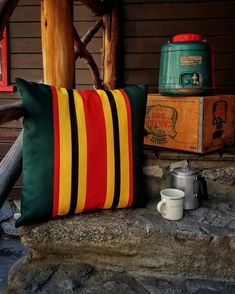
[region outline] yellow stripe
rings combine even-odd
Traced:
[[[87,142],[86,123],[84,110],[82,98],[78,91],[77,90],[73,90],[74,95],[75,107],[77,116],[78,138],[78,149],[79,160],[78,158],[79,163],[78,170],[78,191],[77,200],[78,198],[76,209],[76,213],[82,212],[84,208],[86,200],[86,196],[87,176]]]
[[[105,92],[101,90],[96,90],[100,97],[104,113],[105,124],[106,130],[107,152],[107,185],[106,198],[105,203],[103,209],[107,209],[111,208],[113,201],[114,195],[115,173],[114,149],[114,141],[113,128],[113,124],[112,115],[108,98]]]
[[[120,208],[126,207],[128,204],[130,189],[129,184],[130,182],[129,177],[130,179],[129,168],[129,151],[128,142],[129,144],[128,137],[128,117],[126,108],[126,104],[124,98],[122,94],[119,90],[113,90],[112,93],[114,97],[116,104],[118,116],[119,133],[120,147],[120,197],[119,202],[117,207]]]
[[[71,172],[72,158],[71,149],[72,151],[71,142],[71,130],[69,109],[69,105],[68,94],[65,88],[57,88],[58,99],[59,117],[60,139],[60,173],[59,196],[59,204],[58,215],[64,215],[69,212],[71,197]]]

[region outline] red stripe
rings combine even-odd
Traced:
[[[53,206],[53,217],[55,217],[58,215],[59,195],[59,184],[60,164],[60,143],[59,124],[58,103],[58,99],[57,92],[55,87],[51,87],[53,104],[53,113],[54,133],[54,185]]]
[[[88,211],[94,209],[100,209],[104,206],[106,197],[107,181],[107,151],[106,132],[104,114],[100,97],[96,91],[82,90],[80,93],[83,99],[84,110],[86,123],[87,137],[87,187],[86,200],[85,204],[84,211]]]
[[[124,90],[120,90],[124,98],[126,105],[127,114],[128,120],[128,141],[129,147],[128,145],[129,151],[129,172],[130,178],[129,176],[130,182],[129,184],[130,188],[130,193],[129,197],[128,206],[129,207],[132,205],[133,201],[133,164],[132,139],[132,122],[131,109],[129,100],[128,96]]]

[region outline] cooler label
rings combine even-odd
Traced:
[[[180,65],[183,66],[198,66],[202,64],[202,56],[198,56],[200,55],[196,56],[181,56],[180,59]]]

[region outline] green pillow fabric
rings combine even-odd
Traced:
[[[61,88],[30,82],[17,78],[16,83],[21,95],[25,112],[24,119],[23,158],[23,181],[21,205],[21,217],[16,223],[16,227],[43,220],[48,220],[60,216],[101,209],[110,209],[130,207],[143,207],[147,201],[143,191],[142,162],[142,152],[145,114],[147,97],[147,90],[145,86],[130,86],[123,89],[109,91],[103,90],[80,90]]]

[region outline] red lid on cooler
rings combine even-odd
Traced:
[[[173,37],[172,38],[172,42],[193,42],[200,41],[198,42],[202,41],[202,36],[198,34],[192,34],[186,33],[188,34],[178,34]]]

